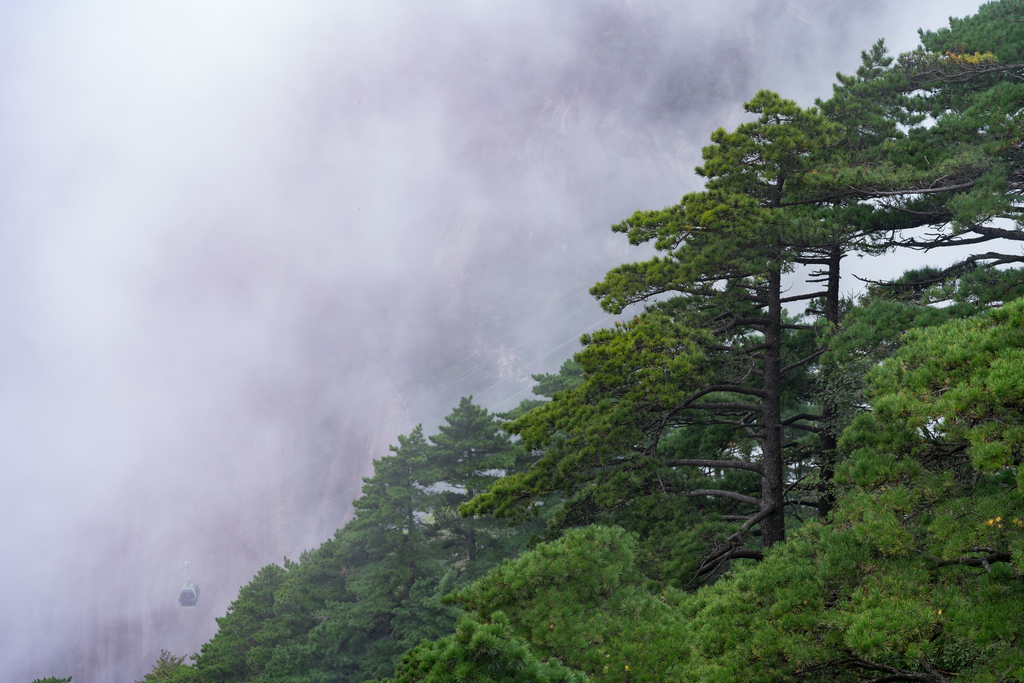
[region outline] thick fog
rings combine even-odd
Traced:
[[[936,28],[976,9],[977,3],[802,0],[520,0],[516,2],[78,2],[0,2],[0,453],[3,477],[0,583],[0,680],[73,675],[75,683],[136,680],[147,673],[162,649],[188,655],[212,636],[229,603],[260,567],[317,546],[346,520],[361,482],[395,438],[422,421],[430,434],[462,394],[500,411],[529,396],[530,373],[553,371],[575,350],[580,333],[610,321],[585,292],[615,264],[643,256],[608,228],[637,209],[666,206],[700,185],[692,170],[712,129],[743,121],[741,103],[766,86],[808,106],[880,36],[896,51],[914,47],[917,27]],[[187,562],[202,591],[198,609],[184,611],[175,602]]]

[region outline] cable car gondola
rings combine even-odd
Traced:
[[[182,586],[179,593],[178,602],[182,608],[195,608],[198,601],[200,590],[196,582],[190,580],[188,568],[188,563],[185,563],[186,575],[186,581]]]

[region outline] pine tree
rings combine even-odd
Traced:
[[[145,675],[140,681],[136,681],[136,683],[159,683],[173,681],[179,669],[188,667],[183,663],[186,656],[177,657],[167,650],[161,650],[161,653],[151,672]]]
[[[355,502],[356,516],[345,528],[343,536],[352,562],[349,586],[355,600],[337,607],[328,638],[340,640],[349,657],[359,652],[359,680],[390,675],[401,654],[424,638],[436,638],[450,632],[455,623],[454,610],[440,605],[440,596],[446,591],[446,568],[437,536],[437,523],[429,517],[434,496],[428,488],[433,481],[429,473],[436,451],[418,426],[408,437],[399,437],[399,445],[391,449],[393,454],[375,462],[375,476],[365,480],[362,497]]]
[[[361,681],[390,674],[401,653],[426,638],[437,638],[450,632],[455,622],[455,610],[440,603],[441,596],[452,589],[437,544],[432,541],[437,528],[428,516],[430,495],[421,481],[431,447],[419,426],[409,436],[401,436],[391,454],[375,462],[375,476],[364,479],[363,495],[354,504],[356,517],[318,549],[303,553],[298,561],[265,567],[239,595],[228,615],[218,620],[219,631],[197,658],[195,669],[203,682],[261,680],[322,680]]]
[[[491,518],[473,516],[461,518],[458,509],[461,504],[487,489],[503,476],[511,472],[524,453],[501,429],[501,421],[485,409],[472,403],[472,397],[464,397],[440,427],[440,433],[429,438],[433,444],[424,481],[432,486],[431,503],[432,514],[445,538],[443,544],[467,577],[480,575],[496,563],[509,556],[514,546],[522,543],[521,539],[513,538],[506,524]]]
[[[263,629],[274,616],[275,593],[285,581],[287,571],[276,565],[268,565],[260,570],[249,584],[241,589],[237,599],[231,603],[227,615],[217,618],[218,632],[211,641],[203,645],[199,654],[195,656],[195,669],[205,683],[225,683],[248,680],[261,671],[271,656],[275,642],[263,635]]]
[[[633,303],[650,302],[644,312],[614,328],[583,336],[585,348],[576,358],[585,372],[583,383],[509,425],[532,448],[549,448],[532,470],[499,483],[464,510],[514,516],[530,508],[536,497],[561,489],[571,495],[565,506],[570,517],[584,521],[580,511],[619,506],[640,495],[680,495],[698,499],[723,498],[742,505],[739,528],[707,557],[698,574],[708,576],[732,558],[762,556],[744,545],[744,536],[757,525],[764,550],[785,539],[786,445],[791,431],[818,432],[813,422],[822,416],[794,409],[806,403],[806,369],[823,351],[811,335],[817,328],[788,318],[783,307],[789,302],[823,300],[825,317],[838,312],[838,262],[850,238],[844,224],[813,206],[807,177],[815,171],[812,155],[838,140],[838,128],[818,114],[763,90],[746,107],[759,118],[731,133],[715,131],[698,172],[707,179],[705,191],[686,195],[679,205],[659,211],[640,212],[612,229],[628,234],[631,244],[650,242],[664,255],[614,269],[592,290],[609,312],[620,312]],[[760,478],[760,497],[738,490],[677,485],[679,468],[745,471]],[[827,289],[807,295],[784,297],[780,277],[797,263],[825,265]],[[661,440],[681,428],[718,438],[713,457],[666,457]]]

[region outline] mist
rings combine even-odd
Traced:
[[[73,2],[0,3],[0,451],[4,474],[0,619],[0,678],[12,681],[73,674],[75,683],[136,680],[148,672],[162,649],[189,655],[211,637],[229,604],[260,567],[318,546],[345,522],[373,461],[419,422],[430,435],[463,394],[494,410],[508,410],[530,395],[531,373],[555,371],[578,347],[579,334],[612,321],[585,292],[611,267],[645,255],[608,229],[637,209],[665,207],[700,185],[693,171],[712,130],[743,122],[742,103],[764,87],[808,105],[830,94],[835,71],[853,72],[861,51],[883,36],[894,53],[915,47],[917,27],[935,28],[977,9],[977,2],[842,3],[806,0],[487,2]],[[202,590],[198,609],[182,610],[176,602],[186,563]],[[867,276],[887,267],[865,261],[852,269]]]

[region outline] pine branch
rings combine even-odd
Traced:
[[[742,461],[699,459],[671,459],[662,461],[664,465],[672,467],[680,467],[687,466],[746,470],[761,473],[761,464]]]
[[[935,564],[935,568],[939,568],[947,566],[960,565],[984,568],[986,572],[991,571],[991,564],[998,562],[1012,562],[1012,554],[1008,552],[994,552],[986,548],[971,552],[989,552],[990,554],[984,557],[964,557],[947,560],[928,555],[927,559]]]
[[[924,672],[904,670],[860,657],[852,655],[841,664],[872,671],[882,672],[888,675],[871,679],[864,683],[883,683],[883,681],[925,681],[931,683],[949,683],[949,680],[923,659],[921,668],[926,668]]]
[[[782,421],[781,426],[788,426],[797,421],[802,420],[811,420],[816,421],[822,419],[822,416],[808,413],[800,413],[802,414],[795,415]]]
[[[785,366],[781,370],[782,374],[808,363],[818,358],[825,352],[826,348],[821,348],[802,359]]]
[[[688,497],[712,496],[721,497],[757,506],[761,505],[761,499],[731,491],[714,489],[698,489],[684,492]]]
[[[683,405],[688,406],[698,399],[710,393],[735,393],[754,396],[760,398],[766,398],[768,395],[765,390],[734,384],[717,384],[710,385],[702,389],[685,401]]]

